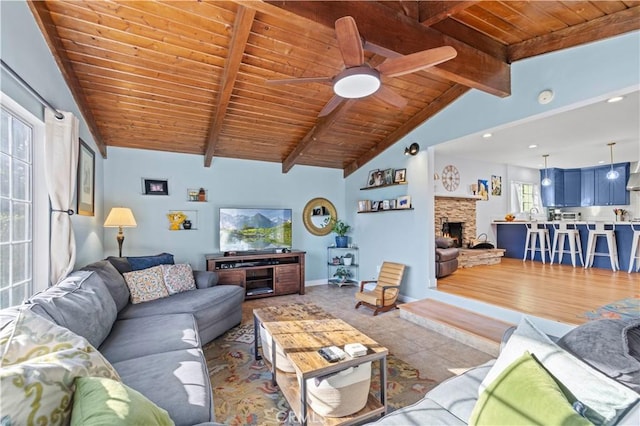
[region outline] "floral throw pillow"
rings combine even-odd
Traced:
[[[170,295],[196,289],[196,287],[192,269],[189,264],[181,264],[171,265],[165,264],[161,266],[163,273],[164,283]]]
[[[123,274],[126,283],[130,291],[132,304],[135,304],[153,300],[166,297],[169,295],[163,279],[162,266],[158,265],[147,269],[135,271]]]
[[[32,312],[26,308],[21,308],[13,321],[6,325],[0,332],[0,396],[0,412],[7,424],[32,424],[63,425],[69,423],[76,377],[94,376],[120,380],[118,374],[105,358],[84,338]]]

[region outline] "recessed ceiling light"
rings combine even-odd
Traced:
[[[481,136],[486,139],[487,139],[492,137],[492,133],[486,133]]]
[[[536,144],[532,144],[528,146],[529,149],[533,149],[538,147],[537,146]]]
[[[624,96],[617,96],[610,98],[606,101],[609,103],[613,103],[618,102],[624,99]]]

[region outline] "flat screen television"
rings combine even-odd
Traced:
[[[291,250],[292,244],[292,209],[264,208],[219,208],[220,249],[222,252],[233,251],[250,251],[280,249],[286,248]]]

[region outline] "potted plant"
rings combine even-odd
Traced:
[[[342,263],[346,266],[348,266],[352,265],[353,257],[354,257],[352,253],[348,253],[344,255],[342,259]]]
[[[338,277],[339,282],[342,283],[346,282],[347,279],[351,277],[351,272],[346,268],[342,267],[338,267],[333,275],[334,277]]]
[[[347,224],[341,220],[337,220],[333,218],[328,219],[328,223],[331,227],[332,231],[337,234],[336,239],[336,247],[341,248],[346,248],[348,245],[348,238],[346,235],[350,229],[351,226]]]

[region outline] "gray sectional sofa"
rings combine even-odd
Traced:
[[[210,272],[195,272],[196,289],[137,304],[130,304],[128,289],[122,274],[114,265],[126,273],[127,258],[116,258],[93,263],[73,273],[63,282],[31,297],[25,305],[32,311],[88,340],[110,362],[126,385],[140,392],[158,406],[166,410],[176,425],[190,425],[215,421],[212,393],[206,361],[201,347],[234,326],[241,322],[241,307],[245,294],[241,286],[217,285],[217,274]],[[0,320],[5,323],[12,317],[0,311]]]
[[[510,362],[500,358],[515,354],[521,354],[525,351],[532,353],[560,386],[569,401],[574,397],[588,408],[583,414],[591,423],[599,425],[631,425],[636,426],[640,424],[640,343],[640,316],[632,319],[619,320],[607,319],[592,321],[577,327],[561,338],[543,335],[525,318],[517,328],[512,328],[504,334],[500,357],[440,383],[417,402],[388,414],[372,424],[377,426],[438,425],[464,425],[469,424],[479,399],[481,385],[488,377],[496,364]],[[538,422],[531,418],[526,424],[560,424],[542,420]],[[513,403],[510,409],[523,410],[521,405]],[[554,410],[548,406],[542,405],[542,412]],[[509,401],[501,400],[502,405],[508,406]],[[497,389],[490,389],[494,394],[499,397]]]

